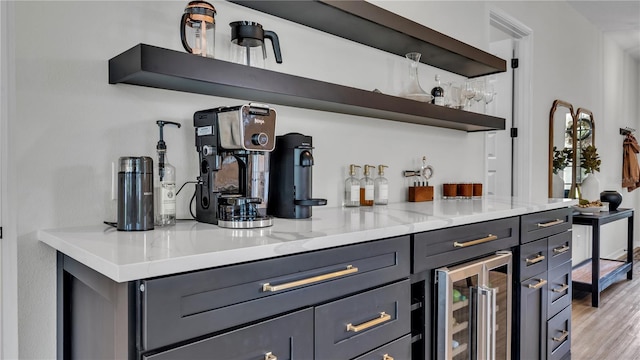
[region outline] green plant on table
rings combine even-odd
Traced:
[[[583,148],[582,147],[581,154],[580,167],[585,170],[586,173],[590,173],[599,172],[600,170],[601,161],[597,152],[597,147],[590,145]]]

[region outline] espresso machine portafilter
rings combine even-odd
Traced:
[[[196,189],[196,220],[228,228],[255,228],[272,226],[272,217],[267,214],[269,190],[269,153],[274,149],[276,114],[275,110],[264,104],[251,103],[238,106],[217,108],[199,111],[194,114],[195,140],[200,162],[200,172]]]

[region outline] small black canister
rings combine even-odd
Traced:
[[[120,166],[118,174],[118,200],[117,229],[124,231],[139,231],[150,230],[154,228],[153,189],[153,160],[149,157],[121,157],[119,160]]]

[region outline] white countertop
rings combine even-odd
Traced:
[[[345,208],[314,207],[312,218],[296,220],[274,218],[274,225],[269,228],[233,230],[194,221],[179,221],[176,225],[143,232],[125,232],[106,225],[44,230],[38,231],[38,239],[46,244],[117,282],[123,282],[208,268],[338,246],[508,217],[529,213],[566,207],[576,204],[577,200],[561,199],[548,199],[538,203],[509,198],[497,198],[490,197],[476,200],[438,200],[431,202],[409,203],[394,203],[384,206]]]

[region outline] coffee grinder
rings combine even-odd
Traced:
[[[265,104],[250,103],[241,106],[225,107],[199,111],[194,114],[195,139],[200,163],[200,172],[196,189],[196,220],[228,228],[256,228],[272,226],[272,217],[267,214],[269,183],[269,154],[275,147],[276,111]]]
[[[290,133],[277,137],[275,150],[272,155],[270,178],[271,194],[273,195],[268,205],[268,213],[276,217],[297,219],[310,218],[312,214],[312,206],[319,206],[328,204],[326,199],[312,198],[312,167],[314,163],[312,152],[312,137],[297,133]]]

